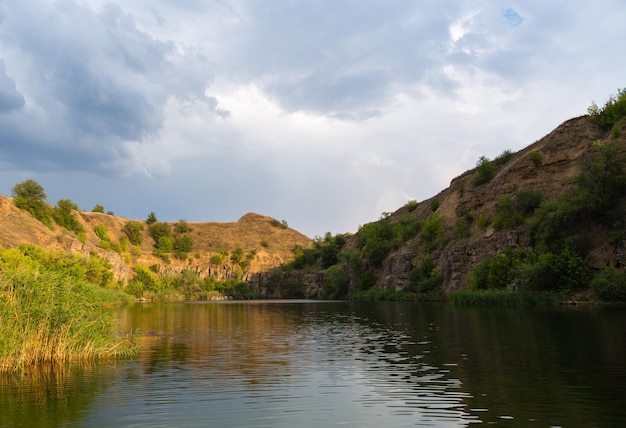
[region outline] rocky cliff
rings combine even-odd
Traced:
[[[516,153],[506,151],[489,163],[493,168],[493,176],[477,185],[478,168],[468,171],[453,179],[448,188],[429,199],[418,203],[410,203],[376,222],[365,226],[349,239],[342,251],[360,254],[355,270],[353,262],[339,263],[348,279],[350,290],[362,288],[363,273],[367,271],[375,273],[369,278],[376,278],[373,287],[401,291],[411,285],[410,273],[424,264],[425,259],[439,276],[442,290],[446,292],[467,287],[471,270],[485,259],[515,248],[534,249],[535,239],[532,232],[524,221],[497,227],[496,221],[498,206],[507,200],[514,201],[519,194],[540,195],[544,201],[553,201],[562,197],[577,185],[576,180],[593,152],[600,145],[609,143],[618,147],[618,156],[626,156],[626,123],[623,119],[609,132],[590,122],[587,115],[566,121],[546,136]],[[626,234],[623,221],[626,217],[626,198],[618,195],[611,203],[619,212],[620,221],[610,226],[583,222],[576,225],[576,233],[583,235],[589,248],[584,255],[585,264],[596,271],[610,265],[623,272],[626,261],[624,253]],[[373,262],[365,255],[369,244],[363,244],[365,234],[372,232],[365,229],[384,222],[393,226],[419,224],[421,230],[409,239],[398,243],[402,236],[391,238],[390,249],[381,261]],[[300,277],[307,284],[304,288],[308,296],[320,296],[324,294],[324,281],[327,271],[322,269],[318,274],[298,272],[290,277]],[[427,238],[426,224],[433,218],[437,219],[437,238]]]

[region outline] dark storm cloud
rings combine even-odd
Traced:
[[[70,169],[78,164],[87,169],[100,168],[123,152],[122,144],[158,134],[164,122],[164,107],[169,98],[202,100],[217,109],[216,100],[204,97],[204,89],[211,83],[210,65],[202,55],[192,51],[180,53],[172,41],[156,39],[138,29],[133,19],[118,6],[110,4],[97,11],[84,2],[64,1],[51,3],[44,1],[6,3],[2,9],[3,24],[0,30],[0,47],[6,67],[0,68],[0,111],[22,107],[21,113],[9,124],[16,147],[12,148],[12,161],[30,166],[56,162]],[[25,154],[20,161],[19,149]],[[109,146],[104,150],[98,147],[105,144]],[[56,152],[59,156],[51,156],[49,152]],[[16,83],[22,93],[15,91]],[[8,78],[7,69],[13,78]]]
[[[19,110],[24,106],[25,100],[21,93],[17,91],[14,80],[6,74],[5,66],[3,61],[0,61],[0,114],[15,110]]]

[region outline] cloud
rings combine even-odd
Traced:
[[[12,2],[4,6],[4,30],[0,30],[0,49],[4,55],[4,61],[23,95],[18,98],[16,92],[3,96],[5,106],[22,107],[22,114],[15,119],[13,132],[30,158],[34,167],[41,163],[38,159],[41,147],[52,147],[65,154],[54,157],[46,156],[45,163],[58,162],[60,169],[82,164],[85,169],[96,168],[104,171],[123,152],[126,142],[139,142],[148,137],[158,135],[165,121],[164,109],[170,98],[205,102],[212,110],[212,116],[225,115],[219,110],[216,99],[205,96],[205,91],[212,81],[211,66],[199,52],[181,52],[173,41],[156,39],[138,29],[132,17],[115,4],[107,4],[98,12],[83,2],[65,1],[50,3],[46,1]],[[37,120],[38,133],[34,135],[30,121]],[[1,88],[7,88],[6,78],[0,76]]]
[[[21,109],[24,105],[25,101],[23,95],[17,91],[14,80],[6,74],[4,62],[0,60],[0,114]]]

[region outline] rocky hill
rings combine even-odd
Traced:
[[[561,274],[576,283],[574,264],[579,260],[586,265],[580,269],[590,276],[609,265],[623,274],[626,263],[626,192],[624,176],[624,161],[626,154],[626,121],[622,118],[610,131],[591,122],[587,115],[566,121],[546,136],[516,153],[505,151],[493,160],[481,159],[475,168],[453,179],[449,187],[428,200],[410,203],[372,223],[365,225],[341,247],[339,261],[335,266],[319,269],[320,261],[286,274],[285,279],[300,282],[308,296],[344,295],[350,291],[377,289],[422,291],[432,289],[433,284],[446,293],[469,286],[472,271],[488,258],[497,261],[484,266],[485,277],[500,275],[501,287],[515,287],[518,283],[506,277],[508,266],[495,266],[497,262],[511,265],[523,261],[528,274],[540,280],[559,282],[561,278],[550,265],[562,263]],[[604,153],[609,159],[596,159]],[[507,254],[498,260],[493,257]],[[584,185],[584,190],[573,192]]]
[[[0,245],[6,249],[24,244],[32,244],[50,250],[58,250],[85,255],[94,253],[109,261],[116,279],[125,284],[133,275],[133,267],[139,264],[146,266],[159,266],[159,272],[170,276],[185,270],[196,271],[202,278],[209,277],[221,282],[240,274],[244,281],[259,282],[258,276],[294,258],[294,246],[311,247],[311,239],[269,217],[253,213],[248,213],[235,222],[222,223],[218,222],[187,223],[188,232],[193,244],[192,249],[184,259],[169,256],[165,257],[153,254],[155,242],[150,235],[145,221],[136,221],[143,226],[141,246],[114,245],[123,241],[126,236],[122,229],[129,219],[96,212],[73,212],[85,232],[85,238],[79,239],[75,233],[57,225],[51,229],[25,211],[17,208],[11,198],[0,196]],[[94,230],[100,225],[104,226],[114,249],[108,249],[109,245],[104,245]],[[246,264],[232,262],[231,256],[239,248]],[[216,263],[215,256],[221,254],[220,262]]]

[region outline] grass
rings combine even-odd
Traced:
[[[0,371],[17,371],[37,365],[133,355],[135,349],[131,337],[122,337],[117,333],[115,321],[103,308],[126,300],[125,295],[69,276],[60,272],[34,268],[26,263],[22,265],[12,266],[0,264]]]
[[[495,290],[458,290],[453,292],[449,296],[449,300],[454,304],[458,306],[546,306],[555,305],[563,300],[563,295],[553,292],[533,292],[517,291]]]

